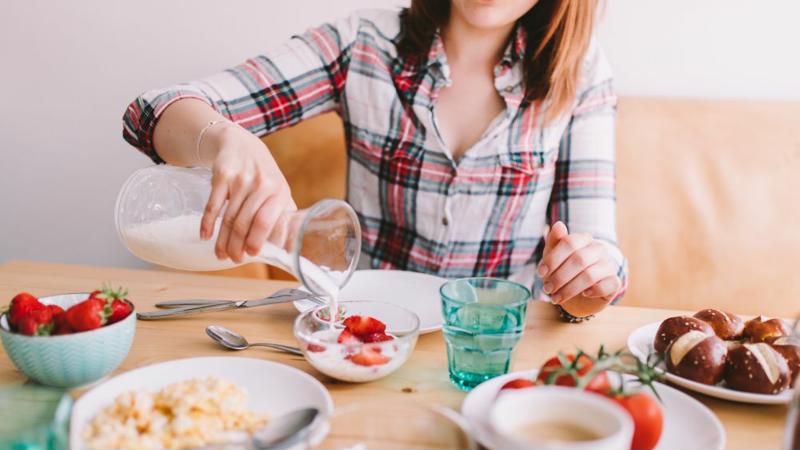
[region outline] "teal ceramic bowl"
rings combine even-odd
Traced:
[[[109,374],[119,366],[128,354],[135,334],[136,316],[135,310],[122,321],[90,331],[58,336],[28,336],[11,332],[6,314],[0,316],[0,335],[6,353],[18,369],[33,380],[43,385],[66,388],[82,386],[93,382]],[[65,309],[87,298],[89,293],[74,293],[39,298],[41,302],[47,304],[56,304]]]

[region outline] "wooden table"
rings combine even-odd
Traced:
[[[256,298],[293,284],[285,282],[217,277],[190,274],[14,261],[0,265],[0,304],[8,302],[16,292],[25,291],[41,296],[59,293],[88,291],[106,281],[126,286],[138,310],[152,310],[157,301],[185,298],[212,298],[233,299]],[[290,326],[296,313],[291,305],[279,305],[255,309],[206,314],[178,320],[139,322],[132,350],[118,372],[161,361],[194,356],[231,354],[216,345],[205,335],[204,328],[209,323],[228,325],[254,341],[265,340],[295,345]],[[445,346],[440,332],[421,336],[410,361],[388,378],[365,384],[350,384],[335,381],[315,371],[301,358],[257,348],[236,354],[276,361],[307,371],[325,384],[337,405],[358,401],[391,404],[398,401],[410,401],[445,405],[458,410],[465,395],[448,382]],[[602,343],[610,350],[623,347],[630,332],[638,326],[674,315],[677,311],[615,306],[590,322],[582,324],[566,324],[558,321],[552,307],[546,304],[530,304],[525,334],[516,352],[512,370],[535,368],[558,350],[569,351],[577,346],[593,351]],[[718,415],[726,429],[728,448],[781,448],[786,411],[784,406],[747,405],[719,400],[692,393]],[[20,383],[26,380],[4,354],[0,358],[0,384]]]

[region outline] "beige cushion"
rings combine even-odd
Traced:
[[[800,311],[800,130],[800,102],[707,101],[622,98],[619,105],[618,138],[618,226],[622,248],[630,261],[631,285],[624,303],[630,305],[692,309],[716,306],[743,313],[791,316]]]

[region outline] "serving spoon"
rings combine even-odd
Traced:
[[[254,432],[251,438],[247,440],[216,444],[192,449],[193,450],[227,450],[231,449],[248,450],[288,450],[308,441],[317,426],[318,419],[322,417],[318,408],[308,407],[288,412],[269,420],[266,425]]]
[[[211,325],[206,328],[206,332],[214,341],[227,348],[233,350],[243,350],[255,346],[265,347],[297,355],[303,356],[302,352],[299,348],[281,344],[265,342],[266,343],[249,343],[244,336],[234,331],[219,325]]]

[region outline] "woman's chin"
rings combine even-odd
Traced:
[[[491,30],[507,28],[512,25],[533,6],[537,2],[534,0],[516,0],[510,1],[488,0],[456,0],[452,3],[456,13],[460,15],[462,19],[472,27],[484,30]]]

